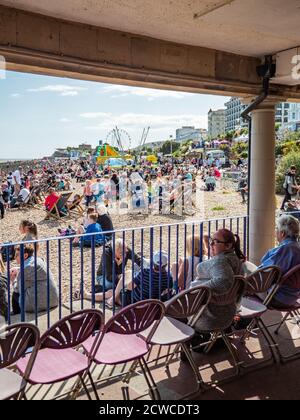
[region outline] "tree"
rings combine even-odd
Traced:
[[[160,153],[164,154],[162,155],[167,155],[171,154],[171,152],[175,153],[180,147],[180,144],[176,142],[172,142],[168,140],[169,141],[164,142],[160,149]]]
[[[280,194],[280,193],[284,194],[284,190],[283,188],[285,175],[290,167],[292,166],[296,166],[298,175],[300,172],[300,151],[297,151],[293,150],[285,156],[283,158],[281,161],[276,173],[276,192]]]

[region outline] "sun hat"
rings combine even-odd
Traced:
[[[164,251],[160,252],[156,252],[153,257],[153,261],[154,265],[159,266],[165,267],[168,263],[168,254]]]

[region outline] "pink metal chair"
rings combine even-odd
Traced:
[[[51,327],[41,338],[41,348],[38,353],[29,376],[28,381],[31,385],[48,385],[64,381],[78,376],[78,380],[72,392],[72,397],[76,398],[80,390],[80,384],[82,385],[89,399],[92,399],[84,380],[85,376],[88,375],[97,400],[99,398],[89,370],[90,366],[92,362],[94,345],[97,340],[97,334],[94,338],[95,331],[100,331],[103,324],[103,316],[100,311],[90,309],[74,313],[66,317]],[[91,339],[91,349],[84,355],[75,349],[88,339]],[[22,374],[26,371],[29,361],[29,355],[26,358],[22,359],[17,363],[17,367]]]
[[[281,271],[279,267],[273,266],[269,266],[258,270],[246,278],[246,286],[245,295],[242,300],[238,314],[242,320],[250,319],[252,320],[241,337],[241,341],[243,342],[253,333],[253,329],[257,327],[265,339],[268,345],[272,355],[272,359],[276,364],[277,360],[274,350],[274,342],[262,318],[262,317],[268,310],[267,305],[272,298],[273,294],[272,286],[277,287],[281,277]],[[266,297],[263,302],[259,299],[258,294],[266,294]],[[264,362],[254,364],[256,367],[267,361],[262,361]],[[243,368],[255,366],[254,365],[248,366],[243,365]]]
[[[39,330],[33,325],[24,323],[6,327],[0,335],[0,400],[21,399],[26,399],[25,391],[32,368],[34,362],[39,348],[40,338]],[[8,369],[7,368],[12,366],[22,358],[30,348],[31,352],[28,358],[28,362],[22,376]]]
[[[294,306],[287,306],[281,305],[277,307],[272,300],[280,288],[284,285],[288,286],[296,290],[299,290],[300,295],[300,265],[295,267],[282,277],[278,285],[274,290],[272,294],[271,298],[268,303],[268,309],[274,311],[286,313],[277,329],[273,332],[278,335],[281,328],[290,316],[295,320],[297,324],[292,333],[292,338],[295,340],[300,338],[300,321],[299,317],[300,303],[300,297]],[[296,359],[300,356],[300,351],[292,355],[283,355],[276,340],[272,336],[273,342],[278,354],[281,363],[282,363]]]
[[[165,313],[165,309],[164,304],[156,300],[145,300],[126,307],[108,321],[104,328],[93,353],[93,360],[96,364],[103,365],[118,365],[136,361],[139,365],[149,388],[149,393],[153,399],[161,399],[155,382],[145,359],[145,355],[151,350],[151,340],[155,332]],[[93,339],[89,338],[83,345],[83,347],[87,353],[92,353]],[[145,337],[140,336],[144,331],[148,331]],[[128,372],[123,375],[128,375]]]
[[[166,315],[163,319],[151,340],[151,345],[166,346],[176,346],[166,364],[166,368],[168,368],[175,354],[182,349],[195,375],[197,383],[197,389],[193,392],[184,396],[182,399],[185,399],[199,393],[203,388],[203,381],[197,366],[190,351],[188,343],[195,335],[195,331],[193,327],[200,316],[208,304],[211,298],[211,292],[206,288],[199,286],[194,288],[184,291],[166,303]],[[182,320],[188,321],[184,324]]]

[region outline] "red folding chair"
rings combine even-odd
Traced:
[[[25,324],[18,324],[6,327],[0,335],[0,400],[21,399],[26,399],[25,390],[36,358],[40,343],[40,334],[38,329],[33,325],[23,323]],[[24,357],[29,349],[31,349],[30,353],[26,358],[27,362],[26,367],[22,373],[22,376],[6,368],[8,368],[16,364],[20,359]]]
[[[245,295],[242,300],[238,314],[241,320],[252,320],[241,337],[241,341],[244,342],[255,331],[253,331],[256,327],[261,332],[268,345],[272,355],[272,359],[276,364],[277,360],[274,350],[274,342],[262,318],[262,317],[268,310],[267,306],[271,299],[272,299],[274,287],[276,288],[281,278],[281,271],[279,267],[273,266],[269,266],[258,270],[246,278],[246,286]],[[258,294],[266,294],[266,297],[263,302],[258,296]],[[257,367],[266,361],[264,360],[263,362],[257,363],[255,365]],[[247,366],[243,365],[243,368],[254,366],[254,364]]]
[[[94,352],[93,361],[99,365],[109,365],[113,366],[130,362],[138,362],[149,388],[149,393],[153,399],[161,399],[155,382],[145,359],[145,355],[151,350],[151,340],[155,332],[165,313],[165,307],[160,301],[154,300],[147,300],[136,303],[125,308],[108,321],[104,327]],[[82,345],[87,353],[92,353],[93,341],[91,337]],[[145,338],[139,335],[147,330],[148,332]],[[123,374],[127,376],[128,372]]]
[[[82,385],[89,399],[92,399],[84,380],[86,374],[89,378],[97,400],[99,397],[89,371],[93,357],[92,352],[98,335],[94,336],[95,331],[100,331],[103,324],[103,315],[99,310],[88,309],[69,315],[51,327],[41,338],[41,347],[34,362],[32,370],[28,378],[28,382],[32,385],[49,385],[65,381],[78,376],[78,379],[72,392],[72,397],[75,399],[80,390],[80,384]],[[30,355],[17,362],[17,367],[22,374],[27,371]],[[91,348],[85,355],[76,350],[80,345],[90,338]]]
[[[278,335],[281,328],[290,316],[294,319],[297,324],[293,330],[291,336],[293,340],[300,339],[300,321],[299,317],[300,303],[300,297],[293,306],[287,306],[281,305],[277,307],[275,303],[270,299],[268,306],[269,310],[280,312],[285,314],[280,324],[274,333]],[[282,277],[277,287],[273,290],[272,299],[275,295],[282,286],[287,286],[293,289],[298,290],[300,296],[300,265],[295,267]],[[300,355],[300,352],[290,355],[283,355],[277,342],[272,336],[274,345],[276,349],[281,363],[297,359]]]

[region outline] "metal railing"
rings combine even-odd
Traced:
[[[238,217],[162,225],[123,229],[105,233],[99,244],[97,235],[83,235],[64,237],[57,237],[21,243],[0,244],[6,272],[8,305],[7,318],[8,324],[19,322],[33,322],[46,328],[69,313],[90,307],[102,309],[107,315],[106,290],[112,290],[112,312],[117,311],[117,286],[124,291],[135,289],[135,293],[121,293],[119,304],[123,306],[137,299],[155,298],[168,299],[173,291],[177,293],[180,287],[178,283],[180,261],[189,259],[191,266],[183,265],[182,288],[188,287],[190,281],[196,277],[196,264],[203,261],[204,253],[204,235],[211,236],[217,229],[226,228],[240,236],[242,249],[246,255],[248,243],[247,216]],[[163,250],[168,261],[166,267],[162,269]],[[154,266],[154,255],[160,251],[158,266]],[[33,251],[32,257],[28,256],[28,247]],[[74,243],[75,238],[80,238],[77,247]],[[105,254],[107,258],[101,258]]]

